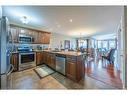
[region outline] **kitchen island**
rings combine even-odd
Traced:
[[[57,71],[57,63],[56,65],[57,61],[56,63],[57,60],[56,60],[59,55],[60,58],[60,56],[65,58],[65,68],[61,68],[61,69],[65,69],[65,73],[64,75],[73,80],[77,82],[84,78],[85,69],[84,66],[85,68],[83,57],[83,53],[71,51],[62,51],[58,52],[47,50],[39,51],[38,49],[36,52],[37,57],[36,55],[36,61],[37,65],[45,64],[52,68],[53,69]],[[62,62],[58,63],[62,65],[64,63]]]

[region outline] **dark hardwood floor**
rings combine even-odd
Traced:
[[[122,81],[120,77],[120,70],[118,70],[117,63],[116,61],[114,64],[114,65],[109,63],[109,62],[105,60],[104,59],[103,63],[101,59],[97,59],[96,57],[96,59],[92,59],[89,57],[85,63],[85,72],[87,76],[92,78],[96,80],[104,83],[105,84],[111,85],[112,86],[116,88],[122,89]]]

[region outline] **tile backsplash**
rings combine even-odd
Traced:
[[[22,46],[26,46],[30,47],[35,50],[41,49],[45,49],[49,48],[49,45],[47,44],[15,44],[17,43],[13,44],[13,51],[17,51],[17,48]]]

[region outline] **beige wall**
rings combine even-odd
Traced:
[[[76,39],[72,38],[68,36],[63,35],[55,33],[52,33],[51,35],[50,46],[49,47],[53,48],[51,49],[59,48],[60,50],[60,42],[62,42],[62,48],[64,48],[64,40],[70,40],[70,47],[74,49],[76,48]]]

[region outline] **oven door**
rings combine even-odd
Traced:
[[[20,53],[19,56],[19,70],[21,70],[26,69],[31,67],[36,66],[36,53],[34,52],[30,53]]]

